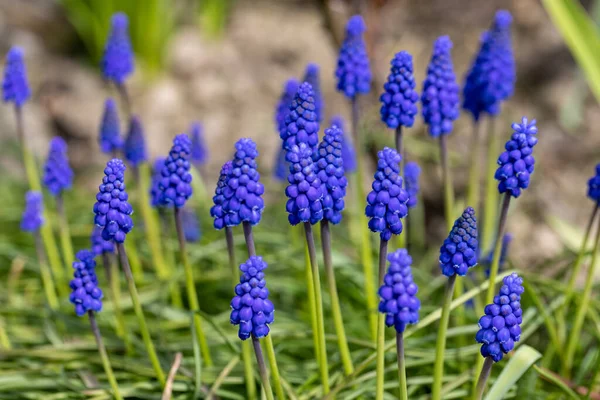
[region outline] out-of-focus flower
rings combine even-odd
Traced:
[[[27,232],[35,232],[44,224],[43,213],[43,200],[42,193],[35,191],[27,191],[25,198],[25,207],[21,221],[21,230]]]
[[[313,89],[313,93],[315,108],[315,112],[319,123],[323,120],[324,110],[324,103],[321,91],[320,82],[320,74],[319,66],[313,63],[309,63],[306,68],[306,69],[303,81],[307,82],[311,85]]]
[[[161,172],[162,177],[159,183],[159,188],[161,192],[161,205],[167,206],[171,204],[178,208],[182,208],[193,192],[191,184],[192,178],[189,159],[191,151],[191,141],[186,134],[180,134],[175,137],[170,151]]]
[[[406,190],[409,196],[409,201],[408,199],[407,205],[410,209],[417,205],[419,190],[420,192],[419,178],[421,171],[419,166],[416,162],[412,161],[407,163],[404,168],[404,179],[406,187]]]
[[[347,134],[345,130],[345,126],[344,121],[340,115],[332,117],[330,124],[332,126],[337,126],[342,132],[342,154],[343,164],[345,172],[350,173],[355,172],[357,167],[356,160],[356,154],[351,140]]]
[[[123,146],[123,140],[121,137],[120,124],[116,104],[113,98],[108,98],[105,103],[105,105],[102,120],[100,125],[99,142],[102,152],[109,154],[121,150]]]
[[[25,104],[30,97],[31,93],[28,83],[23,51],[20,47],[12,47],[7,54],[3,82],[2,86],[3,90],[3,98],[5,102],[13,102],[18,108]]]
[[[146,146],[145,141],[143,128],[139,117],[133,116],[130,121],[129,130],[124,145],[124,154],[127,161],[134,166],[138,166],[147,160]]]
[[[105,78],[112,81],[117,84],[123,84],[128,76],[134,72],[134,55],[129,36],[128,27],[129,23],[128,18],[125,14],[120,12],[114,14],[111,19],[111,29],[106,44],[101,64],[101,69]]]
[[[95,255],[91,250],[81,250],[76,255],[77,260],[73,262],[74,276],[70,283],[70,287],[72,290],[70,297],[70,301],[75,307],[75,311],[78,316],[83,316],[89,311],[99,312],[102,308],[102,302],[103,294],[98,285],[98,280],[95,272],[96,262],[94,259]]]
[[[337,79],[337,89],[349,98],[353,98],[358,94],[365,94],[369,92],[372,78],[369,61],[363,36],[366,26],[363,18],[359,15],[355,15],[349,19],[346,28],[346,36],[341,46],[335,75]]]
[[[191,148],[191,161],[196,165],[202,165],[206,163],[208,159],[208,149],[205,142],[204,135],[204,131],[203,126],[198,121],[192,124],[190,131],[190,135],[192,143]]]
[[[46,163],[44,167],[44,172],[43,183],[51,194],[55,196],[59,195],[64,190],[71,188],[73,177],[73,172],[70,167],[67,152],[67,144],[61,137],[54,137],[50,142],[48,155]]]

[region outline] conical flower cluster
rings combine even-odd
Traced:
[[[125,158],[132,166],[138,166],[147,160],[146,146],[143,128],[140,119],[136,115],[131,117],[128,134],[125,140],[124,147],[123,147]]]
[[[55,196],[59,195],[63,191],[71,188],[73,177],[73,172],[70,167],[67,152],[67,144],[62,138],[57,136],[50,141],[48,157],[44,169],[43,183],[51,194]]]
[[[418,111],[417,109],[418,93],[414,90],[416,85],[413,73],[413,62],[412,57],[407,51],[401,51],[390,61],[391,69],[387,81],[384,85],[384,93],[379,97],[382,104],[380,111],[381,119],[389,128],[396,128],[400,126],[411,127],[414,123],[414,118]]]
[[[316,148],[319,140],[318,136],[319,126],[315,109],[315,103],[312,86],[305,81],[299,88],[293,100],[289,106],[290,111],[285,120],[286,126],[286,130],[280,133],[283,144],[283,148],[289,151],[294,145],[298,145],[303,142],[312,148]]]
[[[409,201],[408,199],[407,205],[410,209],[417,205],[419,190],[420,192],[419,178],[421,171],[419,166],[416,162],[412,161],[407,163],[404,168],[404,181],[406,186],[406,190],[409,196]]]
[[[344,169],[346,173],[350,173],[355,172],[357,167],[356,154],[351,140],[346,133],[344,121],[342,117],[338,115],[331,118],[330,126],[337,126],[342,132],[342,157]]]
[[[346,36],[341,46],[335,75],[337,79],[337,89],[349,98],[353,98],[359,94],[365,94],[369,92],[372,78],[369,60],[363,36],[363,34],[367,28],[363,19],[360,15],[355,15],[349,19],[346,28]]]
[[[210,210],[210,214],[214,219],[213,225],[215,229],[219,230],[225,227],[225,212],[223,206],[226,200],[224,193],[227,183],[226,184],[227,178],[232,169],[232,161],[227,161],[221,168],[220,174],[215,190],[215,194],[213,197],[213,205]]]
[[[121,137],[121,132],[116,103],[113,98],[108,98],[105,103],[104,110],[100,127],[99,138],[98,136],[100,147],[102,152],[110,154],[121,150],[123,146],[123,140]]]
[[[320,82],[320,70],[318,65],[313,63],[309,63],[306,68],[305,74],[303,80],[304,82],[308,82],[313,88],[313,93],[315,108],[315,112],[319,123],[323,120],[324,110],[324,103],[321,91]]]
[[[205,164],[208,160],[208,149],[205,142],[203,125],[198,122],[192,124],[190,131],[190,135],[192,143],[191,148],[191,160],[193,164],[197,165],[201,165]]]
[[[288,152],[285,159],[290,163],[288,179],[289,184],[286,189],[286,194],[289,199],[286,204],[286,210],[288,213],[288,220],[291,225],[296,225],[302,222],[308,222],[315,224],[323,219],[323,207],[322,203],[323,197],[321,182],[317,174],[317,168],[312,159],[313,150],[304,141],[298,145],[294,145]]]
[[[173,141],[173,145],[166,160],[161,172],[162,177],[159,183],[159,187],[161,195],[160,199],[161,205],[173,205],[180,208],[184,206],[186,202],[191,196],[193,191],[191,186],[192,176],[190,172],[190,164],[189,160],[191,151],[191,141],[186,134],[180,134],[175,137]]]
[[[7,54],[3,83],[2,82],[3,96],[3,100],[6,102],[12,102],[18,107],[24,105],[31,95],[31,92],[29,87],[22,49],[18,47],[12,47]]]
[[[301,83],[297,80],[293,78],[285,82],[284,89],[277,104],[275,112],[275,122],[277,129],[277,131],[282,138],[286,136],[286,132],[287,128],[286,119],[290,112],[290,106],[296,94]]]
[[[20,226],[22,231],[27,232],[35,232],[44,224],[43,213],[43,200],[42,193],[35,191],[27,191],[25,198],[25,208],[22,217]]]
[[[128,76],[134,71],[134,59],[133,50],[130,42],[128,28],[129,22],[127,16],[123,13],[115,13],[111,19],[111,28],[101,63],[101,69],[105,78],[119,84],[123,84]]]
[[[440,249],[440,255],[439,260],[441,271],[445,276],[450,277],[454,275],[465,276],[470,268],[477,265],[478,241],[477,222],[475,218],[475,210],[471,207],[467,207],[459,218],[455,222],[452,229],[442,245]]]
[[[74,276],[70,283],[70,287],[72,290],[70,297],[70,301],[75,307],[75,311],[78,316],[83,316],[89,311],[99,312],[102,308],[102,302],[103,294],[98,285],[98,279],[95,271],[96,263],[94,259],[95,255],[91,250],[81,250],[76,255],[77,260],[73,262]]]
[[[342,157],[342,131],[334,125],[330,128],[325,130],[323,140],[319,145],[317,152],[313,156],[318,177],[322,185],[323,198],[322,203],[324,215],[323,218],[334,224],[341,222],[344,205],[344,199],[348,182],[345,176]]]

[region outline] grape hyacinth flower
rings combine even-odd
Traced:
[[[600,162],[596,167],[594,176],[588,180],[588,190],[587,194],[589,198],[595,202],[596,204],[600,204]]]
[[[317,173],[317,166],[313,163],[312,156],[312,148],[302,141],[299,145],[294,145],[289,151],[286,156],[286,160],[290,163],[288,179],[289,184],[286,189],[286,194],[289,199],[286,204],[286,210],[288,213],[288,220],[292,226],[301,223],[317,224],[323,217],[323,206],[322,202],[323,198],[322,185]]]
[[[73,172],[70,168],[67,153],[67,144],[62,138],[57,136],[50,141],[48,157],[44,169],[44,173],[43,182],[50,193],[54,196],[59,196],[63,191],[71,188],[73,177]]]
[[[279,148],[277,152],[273,170],[273,177],[277,180],[282,182],[286,180],[289,168],[288,164],[286,160],[286,152],[283,148]]]
[[[222,229],[226,226],[225,221],[225,211],[222,205],[225,203],[226,199],[224,192],[227,185],[227,180],[228,176],[232,169],[232,161],[228,161],[223,164],[217,184],[215,190],[215,194],[213,197],[213,201],[214,205],[210,208],[210,214],[214,219],[213,227],[218,230]]]
[[[76,254],[77,260],[73,262],[74,276],[70,283],[72,291],[70,298],[70,302],[74,305],[77,316],[83,316],[89,311],[99,312],[102,308],[102,302],[103,294],[98,285],[98,281],[95,270],[96,262],[94,259],[95,254],[89,250],[81,250]]]
[[[154,162],[153,167],[150,187],[149,194],[150,199],[150,203],[152,207],[162,207],[163,205],[161,201],[162,196],[162,192],[160,188],[160,183],[162,179],[162,171],[165,164],[166,158],[158,157]]]
[[[292,147],[301,143],[306,143],[312,150],[317,147],[319,140],[318,136],[319,124],[315,110],[315,103],[312,86],[309,83],[305,82],[299,86],[298,90],[289,106],[290,111],[285,120],[286,126],[285,131],[280,132],[280,136],[283,141],[283,147],[287,152],[291,151]]]
[[[313,63],[309,63],[306,68],[305,73],[303,80],[304,82],[308,82],[313,88],[313,93],[315,108],[315,113],[317,117],[317,121],[320,123],[323,119],[324,111],[324,103],[320,85],[319,66]]]
[[[109,240],[105,240],[102,236],[102,231],[103,229],[97,226],[94,226],[90,238],[91,245],[91,249],[95,255],[102,255],[108,253],[115,253],[115,246],[113,242]]]
[[[366,29],[365,23],[363,19],[360,15],[356,15],[350,18],[346,26],[346,36],[341,46],[335,75],[337,79],[337,89],[350,99],[355,98],[357,94],[365,94],[369,92],[372,77],[370,69],[370,65],[363,36]]]
[[[416,162],[411,161],[411,162],[406,163],[404,171],[404,178],[407,194],[408,192],[409,199],[407,203],[408,208],[412,208],[416,206],[418,201],[418,197],[420,189],[419,180],[421,170],[419,166]]]
[[[198,122],[194,122],[191,126],[190,131],[191,143],[191,160],[194,165],[198,166],[202,165],[206,163],[208,159],[208,150],[205,142],[204,135],[204,130],[202,125]]]
[[[121,150],[123,146],[123,139],[121,138],[120,125],[116,103],[113,98],[108,98],[105,103],[102,120],[100,125],[99,142],[102,152],[110,154],[115,158],[117,154],[117,152]]]
[[[276,107],[275,116],[275,123],[280,137],[284,137],[286,135],[287,127],[286,119],[290,112],[290,106],[296,94],[301,83],[297,80],[293,78],[286,81],[284,88]]]
[[[173,204],[177,209],[183,207],[193,192],[191,184],[192,176],[190,173],[190,164],[189,159],[191,152],[191,141],[186,134],[180,134],[174,138],[173,145],[161,171],[162,178],[159,183],[159,189],[161,193],[160,200],[161,205],[165,206]]]
[[[196,213],[193,209],[187,207],[182,209],[182,217],[184,234],[185,240],[189,243],[193,243],[199,241],[202,235],[199,222]]]
[[[128,18],[125,14],[120,12],[114,14],[111,18],[111,29],[106,44],[101,64],[101,69],[104,77],[118,85],[123,85],[127,77],[133,73],[134,69],[134,58],[133,51],[129,37],[128,27],[129,23]]]
[[[4,102],[13,102],[18,109],[23,106],[31,96],[31,92],[28,84],[26,67],[24,61],[24,51],[19,47],[12,47],[6,55],[6,62],[2,87],[3,91],[3,98]]]
[[[147,160],[147,154],[144,133],[140,118],[137,116],[131,116],[128,133],[123,147],[125,158],[131,165],[132,167],[136,168]]]
[[[357,168],[356,154],[351,140],[346,133],[344,121],[342,117],[338,115],[331,118],[330,126],[337,126],[342,132],[342,157],[344,169],[346,173],[351,173],[355,172]]]
[[[20,226],[22,231],[33,233],[39,230],[44,223],[43,212],[43,198],[41,192],[35,191],[27,191],[25,199],[25,208],[22,217]]]

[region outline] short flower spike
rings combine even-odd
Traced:
[[[286,210],[288,213],[288,220],[291,225],[296,225],[302,222],[308,222],[314,225],[323,219],[323,195],[321,183],[316,170],[316,166],[313,162],[312,158],[313,150],[304,141],[298,145],[294,145],[289,151],[286,156],[286,160],[290,163],[288,179],[288,185],[285,192],[288,199],[286,206]]]
[[[104,171],[105,175],[99,188],[99,192],[96,197],[97,202],[95,204],[93,210],[95,214],[95,224],[103,229],[102,236],[104,240],[113,240],[117,243],[124,243],[127,234],[133,227],[133,221],[131,217],[133,210],[132,206],[128,202],[128,196],[124,181],[125,164],[119,159],[113,159],[108,162]]]
[[[264,193],[264,187],[260,180],[260,175],[257,168],[256,160],[258,153],[255,142],[247,138],[242,138],[235,145],[235,153],[232,162],[232,167],[225,181],[225,185],[223,189],[223,193],[225,200],[223,204],[224,218],[224,222],[226,226],[237,226],[243,222],[247,222],[253,225],[259,224],[264,208],[264,203],[262,196]]]
[[[57,196],[63,191],[71,188],[73,177],[73,172],[70,168],[67,153],[67,144],[63,139],[57,136],[50,141],[48,157],[44,169],[44,173],[43,182],[47,189],[53,196]]]
[[[292,102],[289,106],[290,111],[286,118],[286,130],[282,133],[281,138],[283,141],[283,148],[289,151],[294,145],[298,145],[303,142],[313,149],[317,147],[319,140],[318,136],[319,126],[316,113],[312,86],[305,81],[299,88]]]
[[[182,208],[191,196],[193,192],[191,184],[192,178],[190,171],[191,166],[189,161],[191,150],[191,141],[186,134],[180,134],[175,137],[170,151],[161,172],[162,177],[159,183],[159,189],[161,193],[160,202],[162,206],[174,205],[175,207]]]
[[[99,140],[100,147],[103,152],[108,154],[116,152],[121,150],[123,146],[123,140],[121,136],[120,122],[119,121],[117,107],[114,99],[110,98],[106,100],[102,120],[100,125]]]
[[[150,197],[150,202],[151,206],[156,207],[160,207],[164,205],[161,203],[162,193],[160,187],[160,183],[162,179],[162,170],[165,164],[166,158],[160,157],[154,161],[153,167],[150,187],[149,191]]]
[[[410,209],[417,205],[419,191],[420,191],[419,179],[421,171],[419,166],[416,162],[412,161],[407,163],[404,168],[404,179],[406,187],[406,190],[409,196],[409,201],[408,199],[407,205]]]
[[[504,152],[499,155],[498,162],[499,166],[494,176],[499,182],[498,188],[500,193],[508,193],[517,199],[520,195],[522,190],[528,188],[530,181],[530,177],[534,170],[535,160],[533,156],[533,147],[537,144],[538,140],[536,136],[538,130],[535,119],[529,122],[527,118],[523,116],[522,123],[512,123],[513,134],[506,144]]]
[[[285,82],[284,89],[276,106],[275,119],[275,123],[280,137],[285,137],[287,128],[286,119],[290,112],[290,106],[298,90],[300,83],[298,80],[292,78]]]
[[[407,203],[409,199],[408,193],[402,188],[403,180],[399,173],[399,163],[402,157],[393,149],[386,147],[383,150],[378,152],[378,163],[372,186],[372,190],[367,196],[366,216],[370,218],[369,223],[369,227],[371,231],[380,233],[381,240],[389,241],[393,234],[400,234],[403,229],[401,218],[406,217],[408,210]]]
[[[2,87],[3,91],[3,98],[5,102],[13,102],[18,108],[25,104],[31,95],[30,89],[28,83],[23,51],[20,47],[12,47],[6,55],[6,60],[4,76]]]
[[[129,37],[128,27],[129,23],[128,18],[125,14],[120,12],[114,14],[111,19],[111,28],[101,63],[101,69],[105,78],[112,81],[117,84],[123,84],[128,76],[132,74],[134,70],[134,56],[133,51]]]
[[[521,296],[524,291],[523,284],[523,279],[514,272],[504,278],[499,295],[494,297],[493,303],[488,305],[484,309],[485,315],[481,317],[478,324],[480,329],[476,335],[476,342],[482,343],[481,350],[482,357],[491,357],[495,363],[500,361],[504,355],[513,350],[515,343],[520,340],[522,319]]]
[[[227,178],[232,169],[232,161],[227,161],[222,167],[218,181],[215,190],[215,194],[213,197],[213,205],[210,210],[210,214],[214,219],[213,225],[215,229],[219,230],[225,227],[225,211],[222,205],[225,203],[226,199],[224,194],[224,190],[227,184]]]
[[[346,28],[346,36],[341,46],[335,75],[337,79],[337,89],[341,92],[348,98],[352,99],[359,94],[365,94],[369,92],[372,78],[369,61],[363,36],[366,26],[363,18],[359,15],[355,15],[349,19]]]
[[[186,207],[182,209],[182,219],[184,236],[186,241],[190,243],[194,243],[199,241],[202,234],[197,214],[192,208]]]
[[[320,82],[320,69],[318,65],[313,63],[309,63],[306,68],[305,74],[303,80],[304,82],[308,82],[313,88],[313,92],[315,108],[315,112],[319,123],[323,120],[324,110],[324,103],[321,91]]]
[[[73,262],[74,276],[70,283],[70,287],[72,290],[70,297],[70,302],[74,305],[77,316],[83,316],[89,311],[99,312],[102,308],[102,302],[103,294],[98,285],[98,279],[95,271],[96,263],[94,259],[95,254],[89,250],[81,250],[76,255],[77,260]]]
[[[260,256],[253,256],[239,266],[242,273],[239,284],[235,286],[235,295],[231,302],[231,307],[230,322],[234,325],[239,325],[238,337],[242,340],[248,339],[251,335],[257,338],[265,337],[270,333],[269,325],[274,321],[274,306],[268,297],[269,293],[266,284],[264,271],[267,267],[267,263]]]
[[[414,90],[416,85],[413,73],[413,62],[412,57],[407,51],[401,51],[390,61],[391,69],[387,81],[384,85],[384,93],[379,97],[382,104],[380,111],[381,120],[390,128],[396,128],[400,126],[409,127],[413,126],[415,116],[418,112],[416,104],[419,98],[417,92]]]
[[[337,126],[342,132],[342,156],[344,169],[346,173],[350,173],[355,172],[357,167],[356,162],[356,154],[351,140],[346,133],[344,119],[340,116],[333,116],[329,125],[333,126]]]
[[[25,232],[34,232],[40,229],[44,222],[43,215],[43,200],[42,193],[37,191],[27,191],[25,198],[25,208],[22,215],[21,226],[21,230]]]
[[[423,91],[421,99],[422,103],[422,114],[425,122],[428,126],[429,134],[433,137],[437,137],[451,133],[453,128],[453,122],[459,117],[459,97],[458,93],[459,89],[454,72],[451,55],[452,43],[448,36],[441,36],[436,40],[431,60],[427,70],[427,75],[423,84]]]
[[[588,197],[595,202],[600,204],[600,163],[596,166],[595,175],[589,179],[588,184]]]
[[[191,148],[191,161],[196,165],[201,165],[205,164],[208,160],[208,149],[205,142],[204,134],[204,130],[202,124],[198,122],[194,122],[190,129],[190,135],[192,143]]]
[[[344,199],[348,182],[345,176],[342,155],[342,132],[337,126],[333,126],[325,131],[324,137],[313,157],[316,167],[317,175],[322,184],[322,188],[323,198],[322,202],[324,218],[333,224],[338,224],[342,218],[342,212],[344,208]]]
[[[104,240],[102,236],[102,231],[103,229],[97,226],[94,226],[92,233],[90,237],[91,249],[96,256],[101,255],[107,253],[115,253],[115,244],[111,241]]]
[[[478,241],[477,222],[475,218],[475,210],[471,207],[467,207],[459,218],[456,220],[452,229],[440,248],[440,255],[439,260],[441,271],[445,276],[450,277],[454,275],[465,276],[469,268],[474,267],[477,263]]]
[[[406,249],[399,249],[388,255],[389,268],[384,278],[384,282],[379,291],[380,300],[379,307],[379,312],[386,314],[385,324],[389,327],[394,326],[398,333],[403,333],[407,325],[417,323],[419,319],[420,302],[416,295],[418,290],[418,286],[414,283],[411,270],[412,259]]]
[[[133,166],[138,166],[146,161],[147,161],[147,154],[144,133],[141,121],[138,116],[133,116],[130,121],[129,130],[124,145],[124,154],[127,161]]]

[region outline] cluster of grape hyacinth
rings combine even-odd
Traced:
[[[215,229],[219,230],[225,227],[225,212],[223,206],[226,200],[224,193],[227,178],[232,168],[232,161],[228,161],[221,167],[220,175],[216,185],[215,192],[213,199],[213,205],[210,210],[210,214],[214,219],[213,225]]]
[[[417,323],[419,318],[420,302],[416,295],[418,290],[418,286],[414,283],[411,270],[412,259],[406,249],[399,249],[387,256],[390,265],[387,272],[383,280],[383,284],[379,290],[380,301],[379,306],[379,312],[386,314],[385,321],[387,327],[394,326],[398,333],[404,332],[407,325]]]
[[[50,141],[48,157],[44,169],[44,174],[43,181],[44,185],[52,195],[56,196],[60,194],[71,187],[73,178],[73,172],[70,168],[67,153],[67,144],[61,137],[55,137]]]
[[[407,216],[408,211],[407,204],[409,197],[407,191],[402,187],[403,181],[399,169],[399,163],[402,157],[393,149],[386,147],[383,150],[378,152],[378,159],[377,170],[374,175],[374,180],[372,186],[372,190],[367,196],[366,216],[370,218],[368,225],[371,231],[380,233],[381,240],[387,241],[391,239],[392,234],[401,234],[403,227],[401,219]]]
[[[289,151],[293,146],[302,142],[306,143],[312,148],[316,148],[319,140],[318,136],[319,126],[317,115],[315,111],[315,103],[312,86],[309,83],[305,82],[300,85],[296,94],[293,100],[289,105],[290,111],[285,120],[286,125],[286,129],[279,134],[283,142],[283,148]]]
[[[355,151],[351,142],[346,133],[345,128],[344,119],[338,115],[331,118],[330,126],[337,126],[342,132],[342,157],[344,169],[346,173],[350,173],[355,172],[357,167],[356,163],[356,156]]]
[[[340,50],[337,66],[335,73],[337,80],[337,89],[347,97],[352,99],[358,94],[365,94],[369,92],[372,78],[369,61],[363,36],[366,29],[365,23],[363,19],[360,15],[356,15],[350,18],[346,26],[346,36]]]
[[[102,236],[102,228],[98,227],[99,226],[94,226],[92,233],[90,237],[91,247],[92,252],[96,255],[100,255],[108,253],[114,253],[114,249],[115,247],[113,242],[109,240],[105,240]]]
[[[105,78],[119,85],[123,84],[128,76],[134,71],[134,56],[133,51],[129,37],[128,28],[129,21],[126,15],[122,13],[115,13],[111,19],[111,29],[104,51],[103,57],[101,63],[101,69]]]
[[[323,216],[323,203],[322,205],[323,194],[320,180],[317,174],[316,167],[312,159],[313,149],[303,142],[298,145],[294,145],[288,152],[285,159],[290,163],[288,179],[289,184],[285,191],[288,200],[286,204],[286,210],[288,213],[288,219],[291,225],[296,225],[302,222],[310,222],[310,224],[314,224],[322,220]]]
[[[40,229],[44,221],[43,216],[43,198],[41,192],[35,191],[27,191],[25,198],[25,208],[22,217],[20,226],[22,231],[27,232],[34,232]]]
[[[72,290],[70,297],[70,301],[75,307],[75,311],[78,316],[83,316],[89,311],[99,312],[102,308],[102,300],[103,294],[98,285],[98,281],[95,270],[96,262],[94,259],[95,255],[91,250],[81,250],[76,255],[77,260],[73,262],[73,270],[74,268],[73,278],[70,282],[70,287]]]
[[[453,69],[453,65],[450,52],[452,47],[452,43],[448,36],[441,36],[436,40],[431,60],[427,70],[427,75],[423,83],[422,104],[422,114],[425,122],[428,126],[429,134],[433,137],[438,137],[452,132],[453,125],[453,121],[457,119],[459,115],[459,97],[458,93],[459,89]]]
[[[151,181],[149,192],[150,196],[150,202],[151,206],[156,207],[162,206],[161,199],[162,193],[160,189],[160,183],[162,179],[162,170],[165,164],[166,158],[159,157],[154,161],[153,165]]]
[[[159,182],[159,189],[161,193],[160,200],[160,204],[164,206],[171,205],[180,208],[184,206],[187,200],[193,193],[191,184],[192,176],[190,173],[190,164],[189,159],[191,151],[191,142],[189,138],[186,134],[180,134],[175,137],[170,151],[161,171],[162,176]]]
[[[482,357],[491,357],[495,363],[500,361],[504,355],[511,351],[514,347],[515,343],[520,340],[522,319],[521,296],[524,291],[523,284],[523,279],[514,272],[503,279],[503,283],[500,289],[499,295],[494,297],[493,303],[486,306],[484,310],[485,315],[480,318],[479,323],[480,330],[476,333],[476,342],[482,343],[481,350]]]
[[[240,264],[240,270],[242,274],[240,278],[240,283],[235,286],[235,295],[231,302],[231,309],[230,322],[234,325],[239,325],[238,335],[241,340],[245,340],[252,336],[259,338],[267,336],[270,330],[268,325],[272,323],[274,319],[274,307],[272,303],[268,298],[269,292],[266,286],[265,276],[264,271],[267,267],[267,263],[259,256],[251,256],[245,263]]]
[[[344,198],[346,194],[347,180],[345,176],[342,157],[342,131],[334,125],[330,128],[325,130],[323,139],[313,157],[316,167],[318,177],[322,185],[323,200],[322,201],[323,213],[323,218],[334,224],[341,222],[344,205]]]
[[[589,179],[588,184],[588,192],[587,194],[590,199],[599,204],[600,204],[600,164],[597,164],[595,171],[595,175]]]
[[[100,148],[105,153],[114,153],[122,149],[123,145],[123,141],[121,137],[120,124],[118,116],[117,107],[113,98],[108,98],[105,103],[102,119],[100,126],[99,139]]]
[[[535,119],[530,122],[523,116],[522,123],[512,123],[513,134],[507,142],[505,146],[505,151],[499,156],[498,161],[499,166],[494,176],[499,182],[498,188],[500,193],[507,193],[516,198],[520,196],[522,189],[526,189],[529,185],[530,181],[530,176],[534,170],[535,160],[533,156],[533,148],[538,142],[536,135],[538,131]]]
[[[317,121],[320,122],[322,121],[324,113],[324,102],[322,97],[320,85],[319,66],[313,63],[309,63],[306,68],[305,74],[303,80],[304,82],[308,82],[311,86],[313,90],[313,94],[315,107],[315,113],[317,117]]]
[[[208,150],[205,143],[203,126],[198,122],[196,122],[191,125],[190,131],[191,143],[191,160],[193,164],[198,165],[202,165],[206,163],[208,159]]]
[[[104,176],[97,195],[93,210],[95,214],[95,224],[102,228],[102,238],[105,240],[113,240],[117,243],[124,243],[127,234],[133,227],[133,221],[131,217],[133,210],[132,206],[128,202],[128,196],[124,181],[124,173],[126,168],[123,162],[118,159],[113,159],[108,162],[104,171]]]
[[[467,207],[459,218],[455,221],[452,229],[440,248],[440,254],[439,261],[441,270],[444,276],[451,277],[455,275],[464,276],[468,273],[468,269],[477,265],[478,241],[477,222],[475,216],[475,210],[471,207]]]
[[[132,116],[130,121],[129,130],[123,146],[125,159],[133,166],[138,166],[147,160],[147,154],[144,133],[141,121],[138,116]]]
[[[30,97],[31,93],[27,79],[25,64],[23,58],[23,52],[21,48],[17,47],[12,47],[7,54],[2,86],[3,92],[3,100],[6,102],[13,102],[18,108],[25,104]]]
[[[409,198],[407,205],[410,209],[416,206],[418,201],[418,196],[420,189],[419,182],[419,178],[421,171],[419,165],[415,162],[412,161],[407,163],[404,168],[404,179],[407,191]]]
[[[389,128],[398,128],[399,126],[412,127],[415,116],[418,112],[416,103],[418,100],[418,93],[414,90],[416,85],[413,73],[413,64],[412,57],[407,51],[400,51],[391,61],[391,70],[386,83],[384,85],[384,93],[379,97],[382,104],[380,111],[381,119]]]

